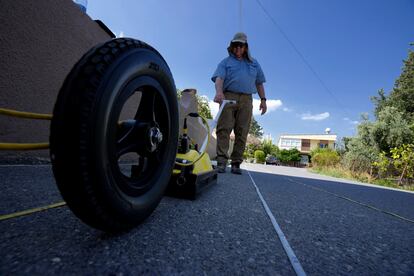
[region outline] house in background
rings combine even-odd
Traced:
[[[284,134],[279,137],[278,146],[280,150],[284,149],[289,150],[295,148],[299,150],[301,154],[301,164],[308,164],[311,151],[317,148],[328,148],[335,149],[336,143],[337,135],[333,134],[330,134],[330,130],[328,127],[325,131],[325,134]]]

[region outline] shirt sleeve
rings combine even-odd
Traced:
[[[224,80],[226,76],[226,60],[224,59],[218,64],[217,68],[214,73],[211,79],[214,83],[215,82],[217,77],[219,77]]]
[[[259,63],[257,63],[257,73],[256,84],[261,84],[265,82],[266,82],[265,76]]]

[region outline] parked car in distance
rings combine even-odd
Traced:
[[[277,159],[278,158],[272,155],[268,155],[265,160],[265,164],[268,165],[280,165],[280,161]]]

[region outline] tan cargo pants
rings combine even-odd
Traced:
[[[225,100],[235,100],[237,104],[229,104],[225,106],[218,121],[216,130],[217,140],[217,163],[226,163],[229,158],[229,145],[230,135],[233,129],[234,130],[235,138],[233,149],[230,158],[233,163],[242,163],[244,150],[246,145],[247,137],[250,127],[253,106],[252,101],[252,94],[245,94],[229,92],[224,92]]]

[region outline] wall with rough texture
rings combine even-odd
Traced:
[[[87,15],[81,12],[79,8],[70,0],[0,0],[0,107],[39,113],[51,113],[59,90],[67,74],[84,53],[97,44],[109,40],[110,36],[96,23]],[[41,121],[9,117],[0,115],[0,142],[18,142],[23,143],[48,142],[49,136],[49,121]],[[7,158],[15,156],[48,158],[49,150],[40,150],[27,152],[7,151],[0,151],[0,158]]]

